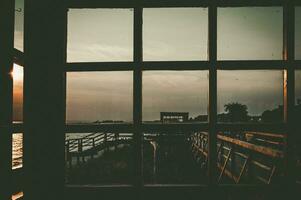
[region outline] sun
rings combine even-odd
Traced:
[[[13,80],[16,81],[22,81],[23,79],[23,67],[19,66],[21,65],[14,64],[13,66],[12,77],[13,75]]]

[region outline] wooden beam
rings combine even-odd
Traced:
[[[12,163],[12,129],[13,97],[13,81],[11,73],[13,66],[13,59],[14,25],[14,1],[10,0],[2,0],[0,3],[0,57],[0,158],[1,162],[0,167],[0,199],[7,200],[11,199]]]
[[[268,156],[275,158],[284,158],[284,153],[281,151],[270,148],[257,145],[253,144],[243,141],[236,139],[221,135],[219,135],[216,137],[220,140],[235,144],[235,145],[251,150],[262,154]]]
[[[24,71],[24,168],[26,179],[24,191],[24,199],[29,200],[37,200],[42,198],[45,200],[62,199],[64,184],[65,149],[64,116],[64,87],[63,70],[66,59],[65,54],[65,34],[67,15],[67,11],[60,0],[46,0],[42,1],[36,0],[25,0],[24,34],[25,38],[24,45],[24,53],[26,51]]]

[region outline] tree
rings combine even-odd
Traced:
[[[237,102],[231,102],[233,103],[229,103],[225,105],[224,104],[225,111],[227,114],[227,118],[228,118],[230,122],[245,122],[249,120],[248,111],[248,109],[246,105],[241,104]]]
[[[283,109],[284,109],[282,105],[281,104],[278,108],[271,110],[267,110],[262,113],[262,121],[265,122],[270,122],[268,123],[275,122],[283,122],[283,116],[284,114]]]

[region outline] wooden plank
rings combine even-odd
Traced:
[[[238,181],[238,178],[234,175],[227,169],[225,169],[224,172],[226,176],[230,178],[236,182]],[[222,170],[222,165],[218,163],[217,165],[219,170]]]
[[[243,132],[246,134],[250,134],[249,133],[254,135],[265,136],[273,138],[279,138],[284,139],[288,136],[285,134],[276,134],[272,133],[260,132],[248,131]]]
[[[219,183],[221,181],[222,177],[227,166],[227,164],[229,160],[232,153],[232,149],[231,147],[230,152],[229,150],[227,157],[226,155],[226,159],[223,166],[219,176],[218,181]]]
[[[231,138],[226,136],[218,135],[218,139],[228,142],[232,143],[241,147],[254,151],[262,154],[265,155],[275,158],[282,158],[284,157],[284,153],[281,151],[270,148],[265,147],[253,144],[243,141],[236,139]]]
[[[255,160],[250,161],[251,163],[265,170],[270,171],[272,168],[261,163]]]
[[[241,182],[240,181],[243,175],[246,170],[247,165],[250,159],[250,156],[246,156],[248,157],[246,158],[244,163],[240,172],[239,177],[238,177],[236,182],[237,184]]]

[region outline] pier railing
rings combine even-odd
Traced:
[[[217,166],[219,170],[218,178],[218,182],[222,183],[222,180],[228,180],[233,181],[236,183],[256,183],[271,184],[269,183],[280,181],[283,175],[284,153],[285,143],[286,139],[285,135],[268,133],[250,132],[245,131],[245,132],[236,133],[224,132],[219,132],[217,136],[218,141],[217,144]],[[207,166],[208,156],[208,132],[199,132],[194,134],[191,136],[192,150],[197,161],[202,163],[202,166]]]
[[[85,157],[90,156],[91,158],[99,152],[105,150],[107,150],[111,147],[115,147],[115,149],[117,149],[118,145],[123,143],[127,143],[132,139],[132,135],[131,134],[123,133],[109,133],[105,132],[101,133],[97,133],[95,132],[81,137],[66,139],[65,143],[66,155],[66,161],[69,162],[69,166],[73,165],[72,164],[72,158],[75,157],[77,158],[77,163],[79,164],[80,162],[80,158],[82,158],[82,161],[85,162]]]

